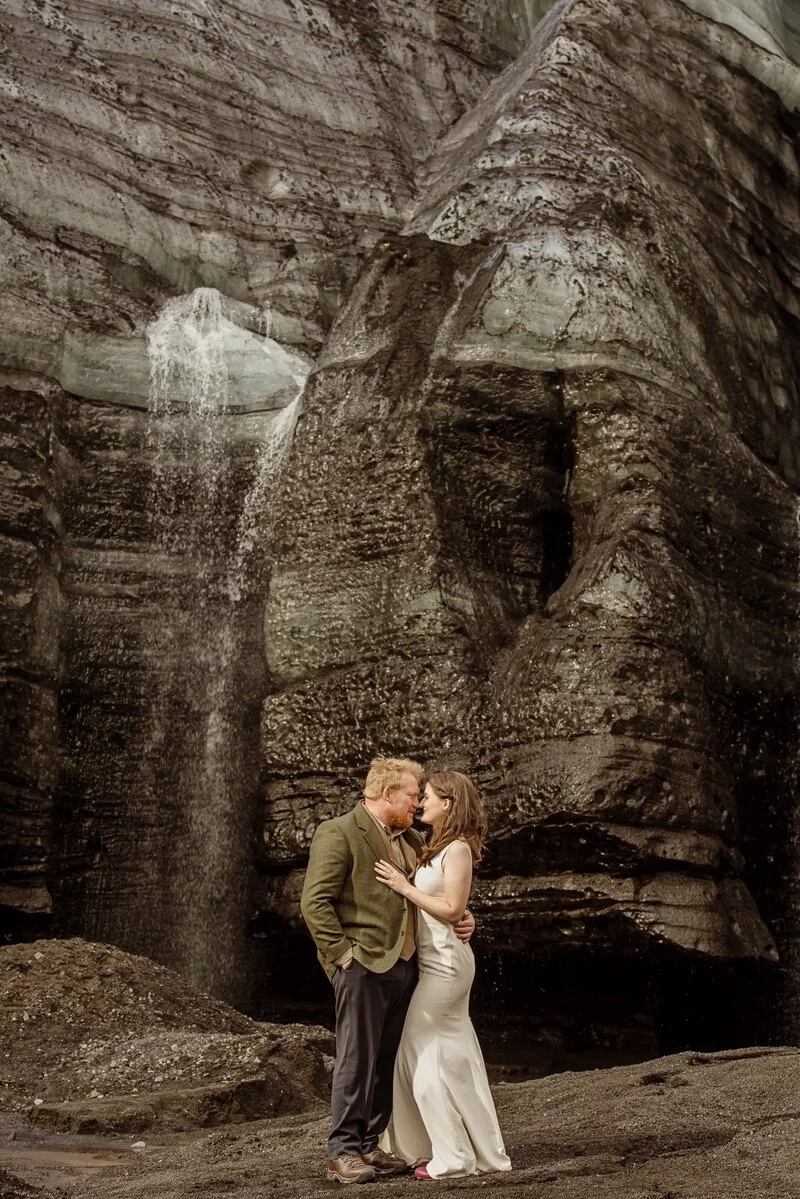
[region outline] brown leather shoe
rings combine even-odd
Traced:
[[[376,1176],[376,1170],[371,1164],[367,1164],[362,1155],[343,1155],[336,1159],[327,1159],[327,1180],[343,1183],[366,1183],[374,1180]]]
[[[373,1151],[363,1152],[362,1157],[365,1162],[373,1167],[377,1176],[383,1177],[404,1174],[410,1172],[411,1167],[392,1153],[387,1153],[377,1147]]]

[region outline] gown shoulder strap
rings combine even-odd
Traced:
[[[439,858],[440,864],[443,862],[445,856],[453,845],[458,842],[464,844],[468,843],[462,838],[456,838],[450,842],[441,850],[437,856]]]

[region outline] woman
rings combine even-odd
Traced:
[[[432,830],[412,882],[386,860],[376,862],[376,878],[418,906],[417,941],[419,980],[410,1004],[395,1065],[392,1119],[386,1134],[387,1148],[411,1165],[416,1164],[415,1177],[423,1180],[511,1169],[498,1124],[480,1048],[468,1014],[469,995],[475,969],[472,948],[456,939],[453,928],[465,911],[471,886],[473,865],[479,862],[487,824],[476,788],[468,777],[453,770],[431,775],[425,789],[420,819]]]

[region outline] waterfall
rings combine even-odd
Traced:
[[[164,415],[182,401],[195,418],[216,414],[227,397],[227,366],[225,352],[225,327],[227,320],[223,312],[223,297],[214,288],[199,288],[187,296],[182,296],[169,301],[148,330],[148,352],[151,378],[150,411],[157,416]]]
[[[201,989],[236,1003],[246,1002],[249,949],[246,927],[259,813],[258,722],[264,686],[262,615],[264,545],[269,533],[270,507],[284,455],[289,447],[309,364],[260,333],[257,318],[247,330],[240,322],[253,312],[206,287],[169,302],[147,331],[151,380],[146,450],[151,469],[148,502],[149,538],[158,580],[150,597],[142,649],[153,683],[140,769],[138,868],[145,874],[141,891],[148,905],[130,939],[145,942],[138,947],[177,969]]]
[[[797,754],[798,728],[798,705],[796,697],[792,709],[792,725],[794,732],[795,752],[792,756],[792,768],[788,789],[791,797],[787,835],[788,848],[786,874],[782,884],[783,898],[787,915],[785,936],[780,947],[784,956],[785,988],[783,1003],[782,1035],[784,1043],[800,1047],[800,761]],[[796,544],[800,547],[800,496],[795,500],[795,525],[797,536]],[[798,578],[800,581],[800,553],[798,553]],[[796,668],[800,665],[795,659]]]

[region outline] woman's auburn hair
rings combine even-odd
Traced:
[[[464,840],[470,848],[473,863],[476,867],[482,859],[483,844],[487,830],[487,821],[477,788],[469,777],[457,771],[446,770],[426,776],[426,781],[441,800],[450,800],[450,805],[441,822],[423,849],[418,863],[423,866],[454,840]]]

